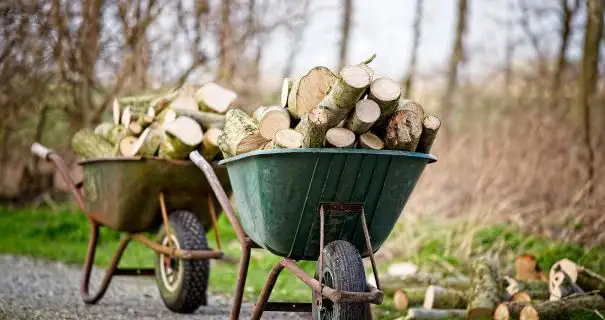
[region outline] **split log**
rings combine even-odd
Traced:
[[[404,320],[450,320],[454,318],[458,318],[462,319],[466,318],[467,313],[466,310],[447,309],[440,310],[436,309],[410,308]]]
[[[586,292],[596,290],[604,294],[605,294],[605,277],[570,260],[566,259],[562,259],[554,264],[550,271],[559,271],[559,269],[568,275],[572,282]]]
[[[333,84],[325,98],[318,105],[329,110],[330,110],[328,122],[328,127],[333,127],[346,118],[350,110],[353,108],[363,95],[370,84],[370,77],[366,70],[358,65],[350,65],[344,67],[339,74],[337,79]]]
[[[222,133],[218,138],[218,144],[219,148],[222,152],[225,159],[234,156],[242,154],[259,148],[267,142],[260,134],[256,121],[243,111],[236,108],[228,111],[226,115],[225,125]]]
[[[507,302],[499,304],[494,313],[494,320],[506,320],[519,319],[522,308],[532,304],[529,302]]]
[[[434,285],[432,285],[427,288],[425,295],[423,304],[423,308],[430,309],[464,309],[467,305],[467,299],[464,293],[460,291],[452,289],[448,289]]]
[[[538,266],[537,260],[535,256],[528,254],[524,254],[517,257],[515,261],[515,274],[514,278],[517,280],[539,280],[548,281],[547,277],[541,272]]]
[[[174,110],[176,116],[186,116],[191,118],[197,121],[201,125],[203,129],[216,128],[223,130],[225,121],[225,115],[209,112],[205,112],[194,110],[178,109],[178,108]]]
[[[131,122],[128,127],[130,132],[132,132],[133,135],[138,136],[142,133],[143,129],[142,125],[138,122]]]
[[[72,149],[80,156],[84,159],[106,157],[110,157],[115,155],[115,149],[108,141],[97,135],[90,129],[84,128],[75,133],[71,141]]]
[[[359,137],[359,145],[358,143],[359,148],[365,149],[382,150],[384,147],[384,142],[377,136],[370,132],[362,133]]]
[[[283,108],[287,108],[288,102],[288,98],[292,88],[293,84],[296,80],[295,78],[285,78],[283,81],[282,87],[281,91],[280,104]]]
[[[274,149],[280,149],[284,148],[291,149],[299,148],[302,146],[303,138],[302,134],[292,129],[283,129],[276,133],[271,146]]]
[[[151,119],[150,123],[155,118],[156,114],[156,112],[154,108],[150,106],[147,110],[145,115],[147,118],[145,119]]]
[[[317,66],[310,70],[307,74],[300,78],[295,80],[292,84],[289,92],[287,102],[288,110],[293,118],[300,119],[307,113],[321,102],[328,93],[332,85],[337,79],[333,72],[323,66]]]
[[[137,141],[137,138],[132,136],[127,136],[120,140],[119,145],[120,154],[127,157],[134,156],[134,145]]]
[[[345,127],[358,134],[361,134],[367,132],[373,124],[377,121],[380,116],[381,112],[380,108],[377,103],[372,100],[366,99],[362,99],[356,103],[354,110],[351,113],[346,121]]]
[[[393,296],[393,301],[394,305],[397,310],[403,310],[415,306],[421,306],[424,300],[426,289],[424,288],[408,288],[406,289],[400,289],[396,290]]]
[[[121,118],[120,105],[117,99],[114,99],[113,104],[113,109],[112,107],[113,113],[113,117],[114,125],[119,125],[120,123]]]
[[[402,110],[394,113],[387,123],[386,130],[384,137],[385,144],[387,149],[411,151],[415,151],[419,142],[422,131],[422,118],[416,113],[409,110]]]
[[[147,157],[154,156],[158,150],[160,145],[165,138],[164,134],[161,130],[149,128],[146,128],[141,134],[133,145],[132,148],[132,155],[144,156]]]
[[[579,293],[583,293],[585,291],[577,285],[573,281],[569,275],[563,271],[556,271],[550,280],[549,285],[550,296],[549,300],[556,301],[573,294]]]
[[[570,319],[600,319],[605,312],[605,299],[596,293],[588,293],[586,294],[575,294],[558,301],[549,301],[539,304],[528,305],[523,308],[520,314],[520,320],[529,320]]]
[[[218,141],[218,137],[222,134],[223,130],[216,128],[209,128],[204,134],[204,135],[201,147],[201,153],[204,158],[209,161],[213,160],[219,152]]]
[[[179,117],[165,126],[165,136],[159,148],[159,156],[163,158],[174,159],[185,159],[193,149],[203,141],[203,133],[200,125],[194,120],[188,117],[180,116]]]
[[[237,98],[237,94],[235,92],[222,87],[214,83],[206,83],[196,92],[195,97],[198,102],[200,111],[208,111],[212,110],[222,114],[226,113],[232,102]]]
[[[301,118],[301,120],[296,127],[295,130],[303,136],[302,148],[320,148],[324,146],[325,139],[328,128],[328,111],[319,107],[315,107]]]
[[[355,133],[348,129],[344,128],[332,128],[326,131],[326,146],[330,147],[339,148],[352,148],[356,142],[356,138]]]
[[[186,95],[181,94],[169,104],[169,107],[173,109],[190,110],[195,111],[199,111],[198,103],[196,99],[192,96]]]
[[[280,106],[270,106],[266,107],[261,107],[257,109],[253,115],[253,117],[258,123],[259,131],[261,136],[268,140],[272,140],[275,136],[278,131],[290,128],[291,119],[287,109]]]
[[[121,124],[128,128],[130,124],[132,116],[132,111],[131,113],[130,107],[127,106],[123,111],[121,117],[121,121],[120,119]]]
[[[431,148],[441,125],[440,119],[433,115],[427,115],[422,122],[422,130],[418,144],[415,151],[423,153],[430,153]]]
[[[176,119],[178,115],[177,114],[173,109],[169,108],[165,108],[163,111],[158,114],[157,119],[157,120],[161,127],[165,127],[168,124],[172,122]]]
[[[380,125],[387,121],[396,110],[398,105],[401,94],[401,88],[399,84],[390,78],[386,77],[379,77],[370,84],[368,95],[368,99],[375,101],[380,108],[380,116],[376,122]]]
[[[93,132],[97,135],[107,140],[107,137],[111,129],[115,126],[113,123],[107,122],[103,122],[98,125],[95,128]]]
[[[511,297],[517,293],[522,292],[526,292],[532,299],[541,300],[547,300],[550,294],[549,289],[549,284],[544,282],[535,280],[531,281],[519,281],[515,279],[508,277],[503,277],[506,285],[506,290],[507,294]]]
[[[491,316],[499,303],[503,300],[502,295],[503,290],[502,283],[497,267],[494,262],[490,261],[485,257],[480,257],[472,261],[472,282],[468,302],[468,314],[470,318],[486,316]]]
[[[424,109],[421,104],[416,101],[407,99],[401,99],[398,104],[396,111],[407,110],[409,110],[415,112],[421,116],[421,118],[425,118],[425,113]]]

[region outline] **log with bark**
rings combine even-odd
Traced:
[[[328,111],[323,108],[316,107],[304,115],[296,127],[295,130],[303,136],[302,147],[305,148],[320,148],[324,146],[326,134],[328,127]]]
[[[312,69],[304,76],[295,80],[291,85],[288,96],[287,103],[288,110],[293,118],[298,119],[302,119],[302,117],[321,102],[327,94],[330,88],[337,78],[332,71],[325,67],[321,66],[317,66]],[[287,85],[285,81],[283,85]]]
[[[401,93],[401,89],[399,84],[390,78],[386,77],[381,77],[373,80],[369,88],[368,99],[375,101],[378,105],[380,109],[380,116],[377,120],[377,125],[381,125],[391,117],[391,116],[396,110],[398,106]]]
[[[464,309],[467,305],[468,302],[464,292],[453,289],[447,289],[436,285],[432,285],[427,288],[425,295],[423,304],[423,308],[430,309]]]
[[[129,127],[131,120],[132,114],[131,110],[129,106],[127,106],[122,112],[121,118],[120,119],[120,123],[127,128]]]
[[[515,260],[515,274],[514,278],[517,280],[537,280],[548,281],[547,277],[539,268],[536,257],[530,254],[524,254],[519,256]]]
[[[137,141],[137,138],[133,136],[128,136],[120,140],[119,145],[118,143],[120,153],[122,156],[129,157],[134,156],[134,146]]]
[[[71,145],[73,150],[84,159],[107,157],[115,156],[116,152],[115,147],[107,141],[98,135],[92,130],[87,128],[84,128],[75,133],[71,140]]]
[[[181,94],[169,104],[169,107],[173,109],[190,110],[195,111],[199,111],[199,108],[198,103],[194,97],[189,95]]]
[[[278,131],[272,141],[271,148],[274,149],[285,149],[283,148],[292,149],[299,148],[302,146],[303,138],[302,134],[292,129],[284,129],[279,131]]]
[[[195,110],[191,110],[175,108],[170,110],[174,110],[175,116],[186,116],[191,118],[197,121],[201,125],[203,129],[216,128],[223,130],[225,121],[225,115],[209,112],[204,112]]]
[[[423,153],[430,153],[433,144],[439,129],[441,125],[440,119],[433,115],[427,115],[422,122],[422,131],[415,151]]]
[[[508,277],[503,277],[506,285],[506,290],[507,294],[511,297],[519,292],[524,292],[528,294],[532,299],[543,300],[547,300],[550,295],[549,288],[549,284],[545,282],[537,280],[523,281],[518,280]]]
[[[404,99],[400,99],[396,111],[405,110],[409,110],[415,112],[421,116],[423,119],[426,115],[423,107],[421,104],[414,100]]]
[[[362,133],[359,137],[359,142],[358,144],[359,148],[365,149],[382,150],[384,147],[384,142],[377,136],[370,132]]]
[[[527,291],[518,291],[511,296],[509,300],[513,302],[527,302],[532,301],[532,297],[530,295]]]
[[[575,283],[573,281],[569,275],[563,271],[556,271],[552,276],[550,280],[549,285],[550,296],[549,300],[556,301],[573,294],[579,293],[583,293],[585,291]]]
[[[370,128],[378,119],[381,113],[380,108],[377,103],[371,100],[367,99],[362,99],[356,103],[355,107],[346,120],[345,127],[358,134],[366,133]]]
[[[149,128],[146,128],[137,139],[132,148],[132,155],[135,155],[149,157],[154,156],[158,150],[160,145],[165,137],[163,132],[161,130]]]
[[[191,118],[183,116],[179,116],[179,117],[165,126],[165,136],[159,147],[159,156],[163,158],[174,159],[185,159],[192,150],[202,142],[203,138],[203,132],[200,125],[196,121]]]
[[[388,121],[384,135],[385,146],[389,149],[409,151],[416,151],[422,131],[422,118],[415,112],[408,110],[402,110],[400,111],[396,111]]]
[[[195,97],[199,105],[199,109],[202,111],[208,111],[212,110],[218,113],[226,113],[232,102],[237,98],[237,94],[232,91],[222,87],[217,84],[209,82],[205,84],[195,93]]]
[[[604,294],[605,294],[605,276],[601,275],[596,272],[586,268],[568,259],[563,259],[556,262],[551,268],[551,276],[553,276],[555,272],[562,271],[569,276],[570,281],[586,292],[596,290]]]
[[[280,106],[269,106],[267,107],[260,107],[254,112],[253,117],[258,123],[259,131],[264,138],[268,140],[272,140],[275,136],[278,131],[290,128],[291,119],[287,109]]]
[[[467,311],[463,309],[441,309],[443,310],[436,309],[410,308],[404,320],[450,320],[458,318],[462,319],[466,318]]]
[[[424,277],[409,276],[404,278],[396,277],[381,277],[381,290],[386,294],[393,294],[396,290],[404,288],[423,288],[423,291],[431,285],[437,285],[446,288],[455,289],[461,291],[468,291],[471,285],[471,281],[467,278],[449,277],[443,279],[439,279],[431,277],[426,278]]]
[[[503,299],[503,294],[502,281],[496,264],[485,257],[480,257],[473,260],[471,264],[472,268],[472,284],[469,293],[467,310],[470,318],[485,316],[491,316],[497,306]]]
[[[394,305],[397,310],[403,310],[412,307],[421,306],[424,300],[426,289],[427,288],[421,287],[417,288],[412,288],[400,289],[396,290],[393,296],[393,301]]]
[[[354,147],[356,141],[356,137],[354,132],[348,129],[344,128],[332,128],[328,130],[327,129],[325,141],[327,147],[342,148],[350,148]]]
[[[531,302],[521,301],[523,302],[507,302],[499,304],[494,313],[494,320],[506,320],[519,319],[521,311],[525,306],[531,305]]]
[[[218,138],[218,145],[225,159],[234,156],[258,149],[269,141],[261,136],[256,121],[243,111],[236,108],[228,111],[226,115],[225,125],[222,133]]]
[[[209,128],[204,134],[204,135],[201,147],[201,153],[204,158],[209,161],[213,160],[220,151],[218,145],[218,137],[222,134],[223,130],[216,128]]]
[[[605,313],[605,299],[595,292],[593,293],[575,294],[558,301],[547,301],[540,304],[534,304],[525,306],[520,313],[520,320],[529,320],[570,319],[601,319]]]
[[[117,99],[114,99],[112,106],[113,115],[113,119],[114,125],[118,125],[120,124],[121,114],[120,105]]]

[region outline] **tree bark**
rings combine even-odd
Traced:
[[[368,96],[369,99],[377,103],[380,108],[380,116],[376,122],[380,126],[395,112],[398,106],[401,93],[401,89],[398,83],[389,78],[382,77],[373,81],[370,85]]]
[[[470,316],[491,316],[497,306],[502,300],[502,282],[496,265],[483,256],[472,261],[472,283],[469,295],[468,311]]]
[[[422,131],[422,118],[415,112],[408,110],[402,110],[396,112],[389,120],[387,124],[384,136],[385,145],[387,149],[397,150],[412,151],[416,150],[419,142]]]
[[[460,291],[453,289],[448,289],[434,285],[432,285],[427,288],[423,304],[423,308],[430,309],[464,309],[467,305],[467,299],[464,293]]]
[[[116,149],[108,142],[96,134],[91,129],[85,128],[75,133],[72,138],[71,145],[73,150],[80,156],[85,159],[93,158],[110,157],[116,154]]]
[[[218,137],[222,134],[222,130],[217,128],[209,128],[204,134],[204,136],[201,147],[201,153],[204,158],[209,161],[213,160],[219,152],[218,141]]]
[[[259,148],[267,142],[260,134],[256,121],[240,109],[232,109],[227,112],[225,124],[223,132],[218,138],[219,149],[222,151],[224,159],[234,156],[242,154]]]
[[[522,310],[520,316],[520,320],[530,320],[571,319],[599,319],[598,311],[600,315],[605,314],[605,299],[597,294],[576,294],[559,301],[549,301],[539,304],[525,306]]]
[[[230,82],[233,80],[236,62],[236,55],[234,45],[234,38],[231,18],[233,5],[232,0],[225,0],[221,2],[221,11],[219,33],[219,62],[217,72],[217,81]]]
[[[422,124],[422,131],[417,147],[415,151],[423,153],[430,153],[433,144],[437,134],[441,125],[440,119],[433,115],[428,115],[423,119]]]
[[[452,130],[451,129],[452,123],[453,97],[457,87],[457,83],[458,69],[461,62],[464,58],[464,38],[467,27],[468,4],[468,0],[458,0],[458,17],[455,38],[448,65],[448,69],[446,85],[446,89],[441,102],[443,115],[443,119],[446,124],[445,128],[446,144],[448,146],[451,139]]]
[[[559,103],[561,97],[560,88],[561,77],[566,68],[568,63],[566,55],[570,37],[573,17],[579,8],[580,0],[574,0],[573,5],[569,5],[567,0],[560,0],[561,14],[561,22],[559,38],[559,45],[557,55],[557,61],[551,85],[551,94],[553,98],[553,103]]]
[[[380,108],[377,103],[371,100],[367,99],[362,99],[357,102],[354,109],[350,114],[346,122],[345,127],[358,134],[362,134],[368,131],[373,124],[377,121],[380,115]]]
[[[413,97],[413,85],[414,77],[416,72],[417,58],[419,47],[421,35],[421,25],[423,17],[423,6],[424,0],[416,0],[416,7],[414,20],[413,27],[413,40],[412,44],[411,57],[409,62],[408,69],[404,82],[404,89],[403,91],[406,97]]]
[[[349,39],[350,37],[351,21],[353,13],[353,0],[343,0],[343,7],[341,27],[341,39],[339,51],[339,61],[338,70],[342,70],[346,64],[347,55]]]
[[[364,133],[359,136],[359,140],[358,147],[364,149],[382,150],[384,147],[384,143],[379,137],[374,134],[370,132],[365,132],[367,133]]]
[[[328,127],[328,113],[326,109],[316,107],[303,116],[303,117],[296,127],[295,130],[300,133],[303,137],[302,148],[320,148],[324,146],[326,134]]]

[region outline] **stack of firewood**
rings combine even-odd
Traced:
[[[225,158],[260,149],[289,148],[357,148],[402,150],[429,153],[436,135],[441,124],[439,118],[433,115],[425,115],[424,109],[419,103],[403,98],[400,85],[389,77],[377,77],[373,69],[368,65],[375,56],[361,63],[346,66],[336,75],[327,67],[319,66],[312,69],[301,78],[284,78],[281,96],[281,105],[260,107],[251,116],[239,109],[233,109],[227,112],[224,132],[219,138],[219,146]]]
[[[236,93],[211,82],[198,86],[186,83],[178,89],[158,95],[129,97],[113,100],[113,121],[104,122],[92,129],[85,128],[77,132],[72,139],[72,148],[81,158],[124,157],[141,156],[185,160],[191,151],[198,149],[207,160],[212,160],[220,154],[218,147],[218,138],[222,133],[225,121],[225,114],[232,103],[237,97]]]
[[[472,263],[472,273],[470,279],[464,278],[453,281],[447,279],[433,281],[419,280],[414,277],[403,279],[387,279],[381,289],[392,297],[395,308],[399,310],[407,310],[407,315],[400,319],[494,319],[498,320],[515,319],[531,320],[538,319],[601,319],[605,314],[605,277],[567,259],[560,260],[553,265],[548,276],[539,270],[535,257],[526,254],[517,258],[515,265],[515,275],[503,276],[494,262],[484,257],[477,258]]]

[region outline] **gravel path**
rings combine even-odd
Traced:
[[[141,319],[227,319],[231,308],[231,298],[223,296],[210,296],[208,306],[202,307],[193,315],[182,315],[174,313],[165,308],[159,296],[155,281],[151,278],[115,277],[103,299],[96,305],[85,305],[80,298],[79,293],[80,269],[55,262],[42,261],[19,257],[0,255],[0,319]],[[267,312],[263,315],[263,319],[310,319],[310,315]],[[249,319],[252,306],[246,303],[242,308],[241,319]],[[98,283],[103,275],[102,270],[94,270],[92,284]]]

